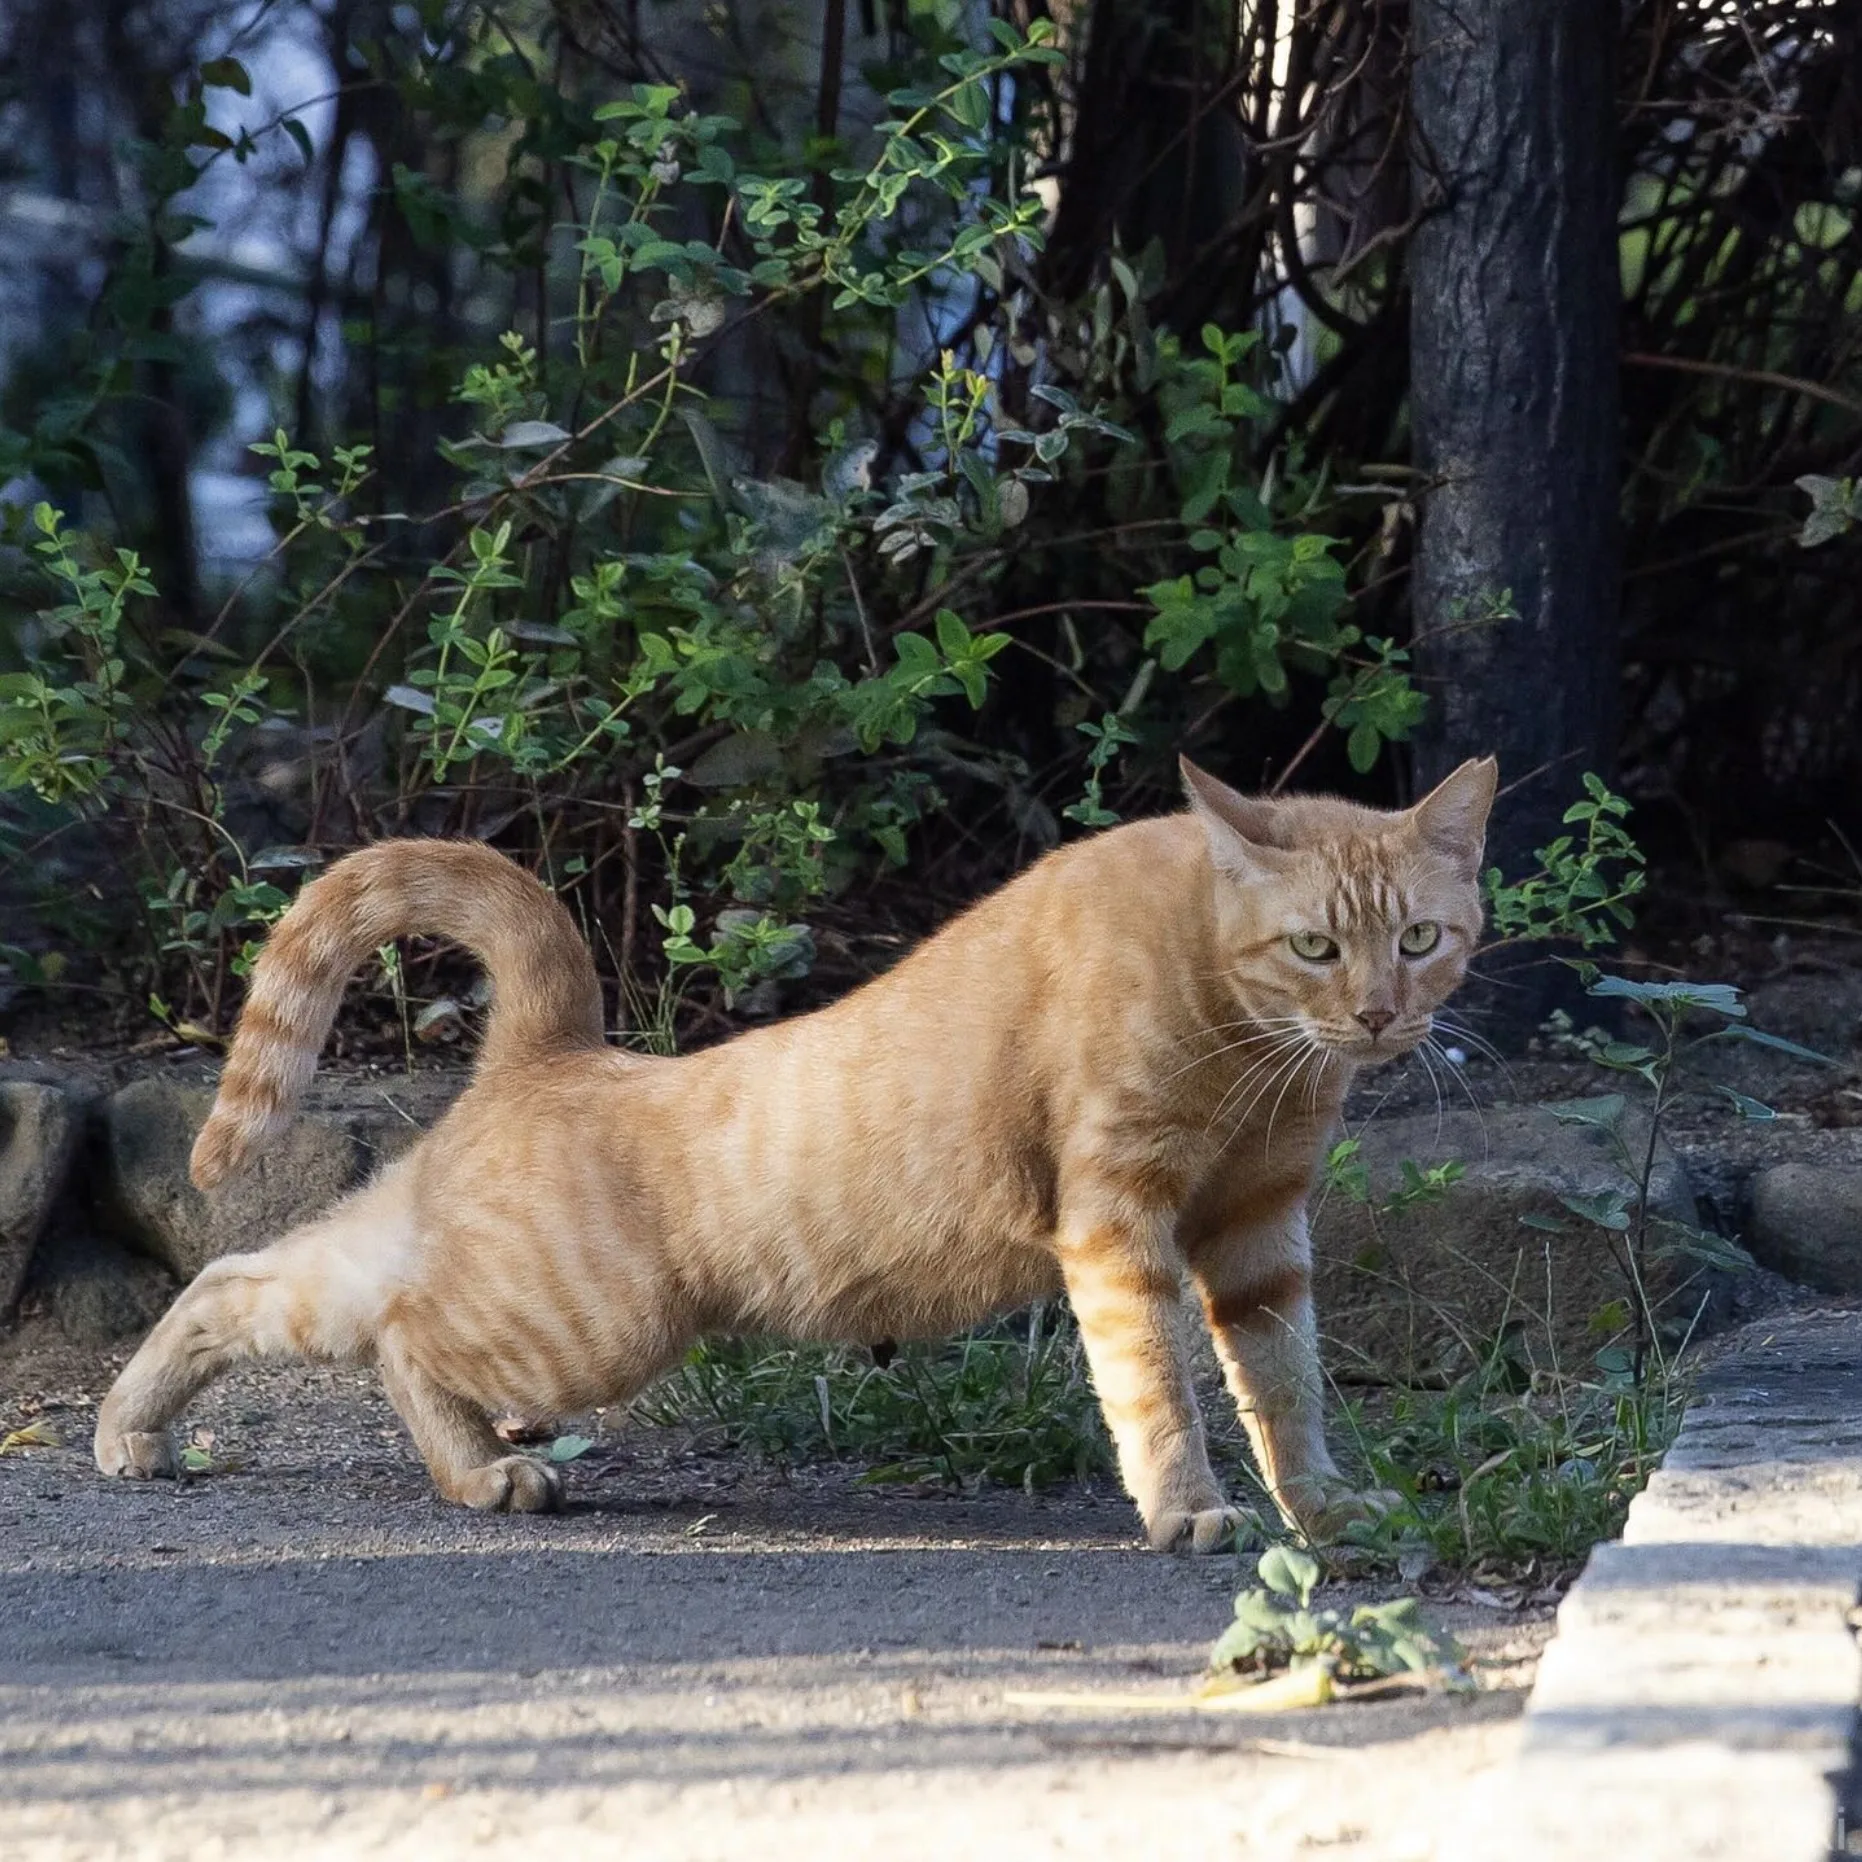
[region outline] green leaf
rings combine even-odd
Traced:
[[[1732,1025],[1717,1031],[1708,1038],[1738,1040],[1802,1060],[1825,1066],[1840,1067],[1843,1063],[1826,1055],[1779,1036],[1745,1025]]]
[[[1723,1084],[1716,1083],[1713,1090],[1734,1107],[1743,1118],[1756,1122],[1776,1120],[1779,1115],[1776,1110],[1763,1102],[1735,1090]]]
[[[500,448],[510,450],[539,450],[564,444],[572,440],[573,435],[565,429],[551,422],[539,420],[525,420],[512,423],[505,428],[495,443]]]
[[[1663,983],[1653,983],[1607,974],[1599,977],[1588,986],[1587,993],[1595,997],[1628,1000],[1645,1006],[1659,1005],[1717,1013],[1728,1018],[1743,1017],[1747,1011],[1739,999],[1741,992],[1733,985],[1696,983],[1685,980]]]
[[[584,1455],[594,1444],[592,1438],[577,1434],[567,1434],[553,1439],[548,1450],[548,1458],[552,1463],[559,1464],[570,1462]]]
[[[200,80],[203,87],[230,89],[244,96],[250,96],[252,89],[251,79],[244,65],[235,58],[223,57],[207,61],[200,67]]]
[[[1269,1590],[1279,1595],[1296,1598],[1303,1609],[1308,1603],[1321,1575],[1321,1566],[1312,1555],[1297,1547],[1286,1544],[1276,1544],[1261,1555],[1257,1565],[1257,1576]]]
[[[1630,1213],[1622,1194],[1613,1190],[1586,1195],[1567,1195],[1560,1198],[1562,1205],[1595,1226],[1615,1232],[1626,1232],[1630,1225]]]
[[[294,117],[285,117],[278,126],[294,141],[307,168],[314,162],[314,148],[311,136],[302,123]]]
[[[894,644],[900,670],[917,678],[941,670],[942,663],[936,649],[929,640],[915,633],[906,633],[897,637]]]
[[[1613,1093],[1583,1100],[1551,1105],[1550,1109],[1558,1122],[1613,1131],[1619,1128],[1627,1103],[1623,1094]]]

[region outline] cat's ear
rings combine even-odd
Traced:
[[[1285,872],[1291,856],[1270,844],[1272,803],[1242,795],[1192,763],[1187,757],[1180,757],[1179,766],[1190,807],[1203,826],[1213,863],[1221,871],[1243,882],[1259,882],[1276,877]]]
[[[1471,870],[1479,865],[1487,822],[1497,788],[1497,761],[1491,756],[1464,762],[1409,811],[1423,839],[1438,851],[1449,855]]]

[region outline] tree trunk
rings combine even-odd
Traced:
[[[1412,440],[1422,508],[1412,596],[1417,672],[1432,705],[1414,746],[1418,786],[1427,786],[1466,757],[1495,753],[1505,792],[1490,828],[1489,859],[1515,874],[1554,835],[1585,770],[1610,771],[1617,685],[1619,434],[1617,379],[1618,268],[1613,73],[1616,10],[1609,0],[1415,0],[1412,16],[1413,185],[1424,215],[1410,247]],[[1551,984],[1545,966],[1492,1003],[1504,1023],[1535,1025]]]

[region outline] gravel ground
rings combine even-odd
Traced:
[[[1139,1550],[1130,1508],[1114,1495],[955,1497],[863,1490],[838,1469],[783,1478],[649,1430],[605,1436],[570,1469],[572,1505],[561,1517],[482,1518],[440,1505],[370,1377],[321,1370],[249,1371],[202,1398],[189,1424],[211,1433],[216,1472],[172,1486],[104,1483],[88,1463],[89,1410],[102,1384],[40,1363],[32,1390],[0,1393],[0,1427],[43,1419],[68,1443],[0,1457],[0,1850],[10,1858],[534,1855],[558,1837],[580,1858],[821,1857],[837,1842],[883,1843],[891,1862],[922,1856],[1125,1857],[1183,1845],[1235,1857],[1345,1856],[1427,1862],[1469,1783],[1509,1757],[1548,1614],[1444,1602],[1434,1614],[1472,1650],[1483,1685],[1478,1697],[1365,1703],[1270,1719],[1029,1708],[1004,1698],[1017,1688],[1172,1692],[1198,1670],[1241,1576],[1234,1560],[1167,1559]]]

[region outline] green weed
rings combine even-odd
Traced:
[[[1016,1318],[946,1345],[905,1345],[894,1354],[828,1346],[794,1346],[754,1340],[707,1341],[694,1348],[683,1366],[635,1407],[648,1422],[712,1430],[727,1444],[784,1464],[812,1461],[857,1462],[871,1483],[932,1481],[1037,1488],[1112,1473],[1111,1454],[1087,1375],[1077,1328],[1065,1311],[1038,1305]]]
[[[1458,1676],[1464,1656],[1453,1640],[1429,1630],[1412,1596],[1342,1609],[1312,1604],[1324,1570],[1318,1559],[1296,1547],[1276,1544],[1261,1555],[1256,1566],[1260,1583],[1237,1595],[1233,1621],[1213,1647],[1208,1663],[1212,1671],[1259,1678],[1290,1670],[1322,1665],[1332,1680],[1349,1684],[1445,1669]]]
[[[1478,1573],[1503,1582],[1533,1573],[1553,1578],[1577,1566],[1596,1543],[1617,1536],[1628,1508],[1672,1439],[1685,1398],[1680,1380],[1665,1375],[1636,1384],[1624,1375],[1590,1381],[1526,1372],[1515,1357],[1497,1351],[1477,1373],[1443,1391],[1401,1389],[1348,1399],[1336,1424],[1365,1485],[1399,1492],[1404,1503],[1380,1519],[1348,1528],[1346,1546],[1413,1577],[1437,1565]]]

